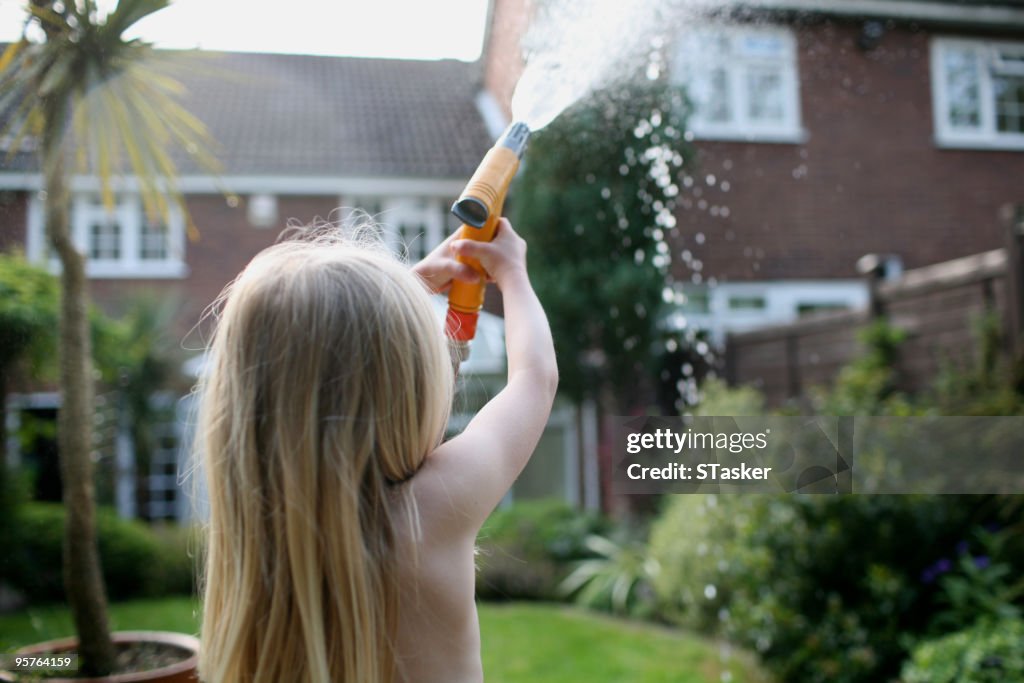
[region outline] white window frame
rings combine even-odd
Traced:
[[[694,70],[709,71],[714,68],[725,68],[729,74],[729,101],[733,114],[732,120],[725,122],[707,121],[700,116],[699,102],[695,103],[687,126],[697,139],[787,143],[802,143],[808,138],[801,119],[800,92],[797,41],[794,32],[787,27],[774,26],[719,25],[690,29],[675,51],[672,67],[672,81],[686,87]],[[749,117],[749,93],[746,86],[748,73],[753,68],[763,68],[768,63],[781,67],[782,120],[775,122],[756,121]],[[762,57],[739,55],[735,46],[744,38],[769,38],[781,41],[782,55],[769,61]],[[698,40],[725,37],[730,43],[730,53],[723,57],[702,55],[694,62],[695,51],[687,44],[688,40]]]
[[[72,240],[78,250],[86,256],[86,276],[95,279],[179,279],[188,276],[188,269],[184,259],[185,247],[185,231],[183,215],[177,206],[169,206],[167,220],[167,256],[163,259],[141,259],[141,233],[145,217],[141,199],[137,193],[123,193],[118,196],[113,210],[108,213],[96,193],[76,193],[72,199],[70,220]],[[121,229],[120,257],[116,259],[89,259],[91,251],[89,228],[93,218],[114,215]],[[26,245],[27,257],[34,262],[44,262],[48,253],[45,234],[45,214],[43,201],[36,195],[29,203],[27,240]],[[59,270],[59,263],[52,253],[48,264],[52,271]]]
[[[411,261],[418,260],[421,251],[424,256],[446,238],[446,217],[447,209],[446,200],[436,196],[394,195],[392,196],[354,196],[341,198],[341,205],[355,209],[368,210],[372,219],[384,229],[384,237],[389,247],[397,253],[403,255],[408,255]],[[423,226],[423,231],[406,241],[402,240],[397,227],[403,223]]]
[[[945,37],[932,38],[930,49],[930,59],[933,101],[933,115],[936,145],[940,147],[953,148],[1024,150],[1024,133],[1013,133],[999,132],[996,127],[995,95],[992,76],[992,67],[999,58],[999,52],[1007,48],[1024,53],[1024,42],[962,39]],[[975,53],[979,92],[979,123],[976,127],[954,126],[950,119],[950,102],[944,63],[944,56],[951,50],[965,50]]]

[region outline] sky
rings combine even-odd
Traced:
[[[483,40],[488,0],[173,0],[169,7],[141,21],[127,37],[139,37],[155,43],[158,47],[257,52],[270,52],[422,59],[452,58],[471,62],[479,57]],[[0,42],[18,39],[23,22],[25,0],[0,0]],[[116,5],[116,0],[98,0],[99,7],[108,9]]]

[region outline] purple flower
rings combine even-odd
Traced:
[[[940,576],[948,572],[952,569],[952,562],[947,558],[941,558],[932,565],[928,567],[922,572],[921,579],[923,583],[929,584],[933,582]]]
[[[974,557],[974,563],[976,568],[982,569],[988,568],[991,564],[991,560],[989,556],[983,556]]]

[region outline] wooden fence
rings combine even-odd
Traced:
[[[1020,208],[1005,210],[1003,219],[1007,229],[1007,247],[908,271],[897,281],[881,281],[876,270],[866,274],[871,297],[868,310],[821,314],[789,324],[727,335],[725,353],[725,375],[730,384],[753,385],[762,391],[771,406],[803,396],[810,387],[831,384],[841,368],[861,354],[860,331],[875,319],[884,319],[907,335],[900,347],[896,373],[902,390],[913,391],[929,387],[942,367],[974,364],[979,352],[979,326],[986,316],[995,315],[1001,325],[1003,344],[1001,352],[1016,358],[1021,354],[1024,335],[1024,212]]]

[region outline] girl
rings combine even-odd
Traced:
[[[209,491],[210,513],[200,674],[209,683],[262,682],[373,683],[482,681],[479,629],[474,601],[474,545],[477,532],[526,464],[546,424],[558,380],[549,326],[526,274],[526,245],[504,218],[492,243],[449,239],[410,271],[383,252],[322,239],[280,243],[259,254],[225,291],[226,300],[212,343],[212,368],[201,384],[199,446]],[[472,280],[477,273],[454,259],[456,255],[477,258],[503,294],[509,381],[457,437],[441,444],[453,392],[453,373],[440,321],[434,317],[427,293],[444,291],[454,278]]]

